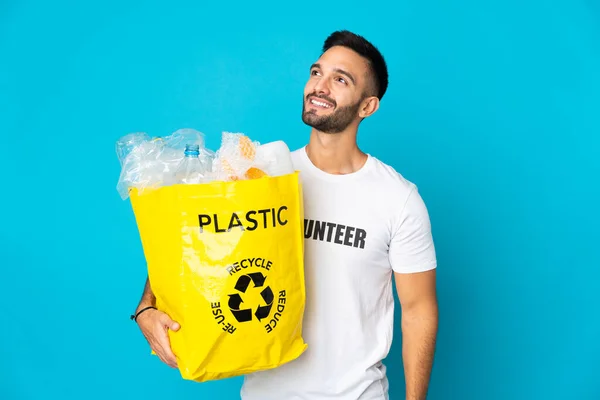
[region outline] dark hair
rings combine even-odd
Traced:
[[[374,81],[376,94],[380,101],[386,92],[388,85],[388,72],[386,63],[383,56],[376,47],[363,37],[346,30],[341,30],[333,33],[325,40],[322,51],[324,53],[331,48],[335,46],[341,46],[346,47],[356,52],[367,60],[374,76]]]

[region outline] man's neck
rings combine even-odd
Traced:
[[[323,133],[313,129],[311,133],[309,144],[306,147],[307,154],[312,163],[318,168],[327,173],[340,175],[352,173],[357,171],[363,167],[367,159],[367,155],[360,150],[356,142],[356,132],[344,132],[332,134]]]

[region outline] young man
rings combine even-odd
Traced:
[[[300,171],[303,185],[305,213],[305,267],[307,295],[303,335],[309,347],[301,357],[278,368],[247,375],[241,392],[243,400],[385,400],[389,398],[386,368],[382,361],[388,354],[392,342],[394,311],[392,276],[395,280],[402,311],[403,358],[407,400],[424,400],[426,396],[434,356],[438,319],[435,278],[436,258],[427,209],[415,186],[389,166],[360,150],[357,145],[357,133],[360,122],[377,111],[388,84],[387,68],[383,57],[375,47],[362,37],[346,31],[332,33],[324,43],[322,55],[310,69],[310,76],[304,90],[302,120],[312,127],[309,144],[293,153],[295,168]],[[151,310],[139,316],[138,324],[154,350],[162,360],[172,366],[177,364],[170,349],[166,329],[179,330],[179,325],[162,312]],[[148,285],[138,310],[154,303],[152,293]]]

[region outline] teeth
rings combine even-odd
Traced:
[[[328,108],[332,107],[331,106],[325,103],[318,101],[317,101],[313,99],[312,101],[311,99],[311,103],[322,107]]]

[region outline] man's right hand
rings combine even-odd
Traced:
[[[151,309],[139,315],[136,321],[147,341],[152,349],[161,360],[172,368],[177,368],[177,362],[176,357],[172,351],[168,334],[168,330],[178,331],[180,327],[179,323],[175,322],[165,313],[159,310]]]

